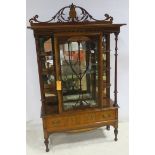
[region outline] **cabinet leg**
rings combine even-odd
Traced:
[[[116,127],[114,130],[115,137],[114,140],[117,141],[119,139],[117,137],[118,133],[118,129]]]
[[[108,130],[110,130],[110,125],[107,125],[106,128]]]
[[[47,139],[46,137],[44,142],[46,147],[46,152],[50,152],[49,151],[48,145],[49,143],[48,137]]]

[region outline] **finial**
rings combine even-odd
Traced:
[[[77,17],[77,15],[74,4],[72,3],[70,6],[69,18],[69,20],[70,18],[73,23]]]

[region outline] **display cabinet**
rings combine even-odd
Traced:
[[[72,4],[67,6],[58,11],[58,13],[49,20],[44,22],[38,21],[38,14],[29,20],[30,24],[29,28],[33,30],[36,44],[36,51],[37,57],[39,78],[40,82],[41,100],[42,105],[41,110],[41,117],[43,122],[43,126],[46,150],[48,153],[49,149],[48,147],[49,141],[49,135],[55,132],[78,132],[93,129],[104,126],[109,130],[112,125],[114,128],[115,141],[117,141],[118,127],[118,114],[117,91],[117,53],[118,49],[117,47],[118,35],[120,31],[120,27],[126,24],[113,24],[113,18],[107,14],[105,14],[105,20],[98,20],[92,17],[84,8]],[[115,60],[114,75],[114,79],[111,79],[110,72],[111,67],[110,64],[110,53],[114,54]],[[114,80],[114,101],[110,98],[112,94],[110,94],[110,80]],[[113,33],[115,37],[115,49],[111,51],[110,46],[110,37]]]

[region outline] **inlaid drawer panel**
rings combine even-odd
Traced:
[[[80,113],[71,115],[61,115],[49,116],[45,118],[44,119],[46,126],[46,130],[52,132],[52,131],[69,129],[93,125],[95,123],[101,123],[105,121],[113,120],[117,119],[117,110],[115,109],[110,109],[112,110],[108,110],[91,112]]]

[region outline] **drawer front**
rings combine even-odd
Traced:
[[[76,114],[70,115],[61,115],[51,116],[44,118],[44,119],[46,126],[46,130],[50,132],[55,131],[59,131],[73,129],[80,128],[88,126],[92,126],[96,124],[102,124],[104,122],[112,120],[116,120],[117,118],[117,109],[113,109],[109,110],[103,111],[98,111],[83,113]]]

